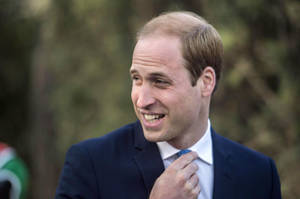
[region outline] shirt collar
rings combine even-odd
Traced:
[[[210,120],[208,120],[207,130],[206,131],[202,137],[192,146],[187,149],[197,152],[199,158],[203,161],[211,165],[212,163],[213,165],[212,145],[211,131],[211,127]],[[180,150],[174,147],[165,141],[163,142],[157,142],[157,143],[162,159],[165,160],[169,158],[179,152]]]

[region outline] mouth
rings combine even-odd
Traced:
[[[168,114],[161,111],[160,113],[152,111],[142,110],[138,108],[136,109],[136,113],[143,126],[144,130],[151,131],[158,131],[162,129],[163,127]]]
[[[165,114],[143,114],[144,117],[147,122],[152,123],[153,123],[165,117]]]

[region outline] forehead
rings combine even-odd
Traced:
[[[181,50],[181,43],[179,38],[174,36],[168,36],[158,35],[156,36],[148,36],[139,40],[136,45],[133,53],[131,69],[135,68],[136,69],[142,67],[167,67],[175,69],[179,67],[183,67],[183,60]]]

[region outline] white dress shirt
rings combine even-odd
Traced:
[[[208,119],[208,124],[207,129],[204,135],[194,145],[187,149],[197,152],[198,157],[195,161],[199,168],[197,172],[197,175],[199,179],[199,183],[201,188],[201,191],[197,199],[212,199],[213,187],[213,180],[214,176],[213,169],[213,151],[212,147],[211,128],[210,122]],[[157,144],[166,169],[177,157],[176,153],[177,153],[181,150],[175,148],[166,142],[157,142]]]

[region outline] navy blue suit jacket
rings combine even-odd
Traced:
[[[157,145],[147,141],[144,137],[140,123],[138,122],[123,127],[102,137],[88,140],[72,146],[67,153],[64,166],[56,193],[56,199],[147,199],[154,183],[164,170],[164,166]],[[213,199],[281,199],[279,176],[273,161],[269,158],[261,154],[229,140],[217,134],[212,130],[214,169],[214,180]]]

